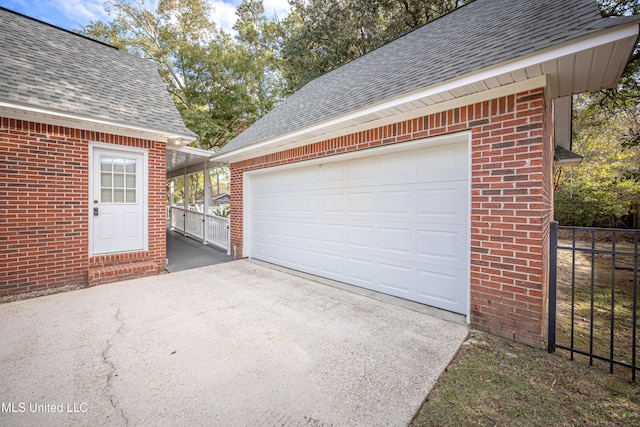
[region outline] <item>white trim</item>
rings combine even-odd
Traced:
[[[603,31],[595,36],[588,35],[580,39],[571,41],[560,46],[547,49],[540,52],[482,70],[445,82],[367,107],[327,121],[320,123],[258,143],[236,149],[213,157],[214,160],[231,159],[249,151],[253,151],[289,139],[298,137],[353,120],[407,103],[465,86],[480,82],[493,77],[524,69],[531,66],[553,60],[595,47],[627,38],[638,36],[638,24],[634,23],[620,27]],[[445,103],[427,107],[442,111]],[[484,91],[488,94],[495,94],[500,88]],[[324,134],[321,139],[326,139]],[[474,95],[466,95],[470,98]],[[371,125],[372,121],[366,124]],[[349,127],[349,132],[353,131]]]
[[[472,214],[472,193],[473,185],[472,181],[473,175],[472,165],[473,159],[472,152],[473,148],[472,141],[472,133],[468,131],[468,145],[467,150],[468,160],[468,168],[467,172],[468,180],[468,188],[467,195],[468,199],[467,210],[468,225],[467,242],[467,300],[466,321],[469,326],[471,323],[471,258],[472,222],[471,218]]]
[[[149,154],[149,150],[144,148],[126,146],[122,145],[90,141],[89,144],[89,164],[88,171],[89,175],[87,200],[89,209],[88,210],[88,240],[89,238],[88,247],[89,257],[132,252],[141,252],[149,250]],[[143,248],[139,250],[107,253],[94,253],[93,242],[93,223],[92,218],[93,214],[92,210],[93,204],[91,197],[93,193],[94,176],[93,159],[95,149],[103,149],[113,151],[119,151],[125,153],[134,153],[143,155],[143,179],[142,183],[143,208],[143,231],[144,235],[143,242]]]
[[[160,140],[176,146],[190,143],[198,139],[192,135],[185,135],[157,130],[99,119],[91,118],[34,107],[0,101],[0,115],[19,120],[30,121],[65,127],[76,128],[83,128],[87,130],[133,137],[142,137],[146,139]]]
[[[211,158],[215,153],[211,151],[193,147],[185,146],[174,147],[168,146],[167,149],[172,151],[181,152],[204,158],[207,160]]]
[[[332,155],[306,160],[288,163],[287,164],[261,168],[244,172],[244,176],[258,175],[264,173],[270,173],[274,171],[298,168],[330,163],[335,162],[346,161],[351,159],[378,156],[388,152],[396,152],[405,151],[413,149],[417,146],[428,144],[432,146],[443,145],[463,142],[467,140],[471,140],[472,131],[463,131],[450,134],[434,136],[411,141],[397,143],[370,148],[359,149],[344,153],[340,153]]]

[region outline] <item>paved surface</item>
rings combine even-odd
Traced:
[[[376,294],[377,299],[242,260],[183,272],[110,284],[82,290],[0,305],[0,425],[230,425],[306,425],[321,426],[366,425],[406,425],[468,333],[459,316],[433,311],[454,322],[426,314],[431,308]]]
[[[229,256],[223,251],[212,246],[204,245],[200,242],[194,239],[185,236],[175,231],[167,230],[166,236],[167,250],[167,257],[168,263],[165,269],[170,272],[175,272],[233,261],[233,257]]]

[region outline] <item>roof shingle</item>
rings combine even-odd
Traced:
[[[220,150],[218,154],[249,146],[299,130],[392,98],[441,83],[466,74],[512,60],[617,24],[617,19],[602,19],[595,0],[573,0],[567,1],[545,0],[476,0],[310,82],[283,102]]]
[[[90,39],[18,14],[0,7],[0,100],[14,105],[29,106],[85,118],[97,119],[113,123],[195,138],[195,134],[186,128],[155,66],[151,61],[143,59]]]

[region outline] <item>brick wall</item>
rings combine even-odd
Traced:
[[[71,284],[96,284],[129,277],[156,274],[165,268],[165,143],[4,118],[0,117],[0,295],[5,295]],[[89,171],[88,146],[90,140],[149,149],[149,251],[88,258],[88,226],[89,212],[88,187]]]
[[[231,247],[238,257],[242,255],[243,237],[243,173],[251,170],[380,146],[467,130],[472,132],[471,223],[471,308],[470,317],[473,325],[494,334],[539,347],[544,337],[543,322],[545,307],[547,258],[546,237],[552,210],[550,132],[544,132],[545,116],[549,114],[545,109],[543,89],[538,89],[393,124],[231,164]]]

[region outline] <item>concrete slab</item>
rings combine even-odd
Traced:
[[[166,235],[166,251],[167,261],[166,270],[170,272],[175,272],[227,262],[234,261],[235,259],[222,250],[202,243],[192,238],[183,235],[173,230],[167,230]]]
[[[0,305],[0,404],[0,425],[367,425],[406,425],[467,335],[467,327],[459,321],[448,321],[413,310],[410,306],[379,300],[244,260]]]

